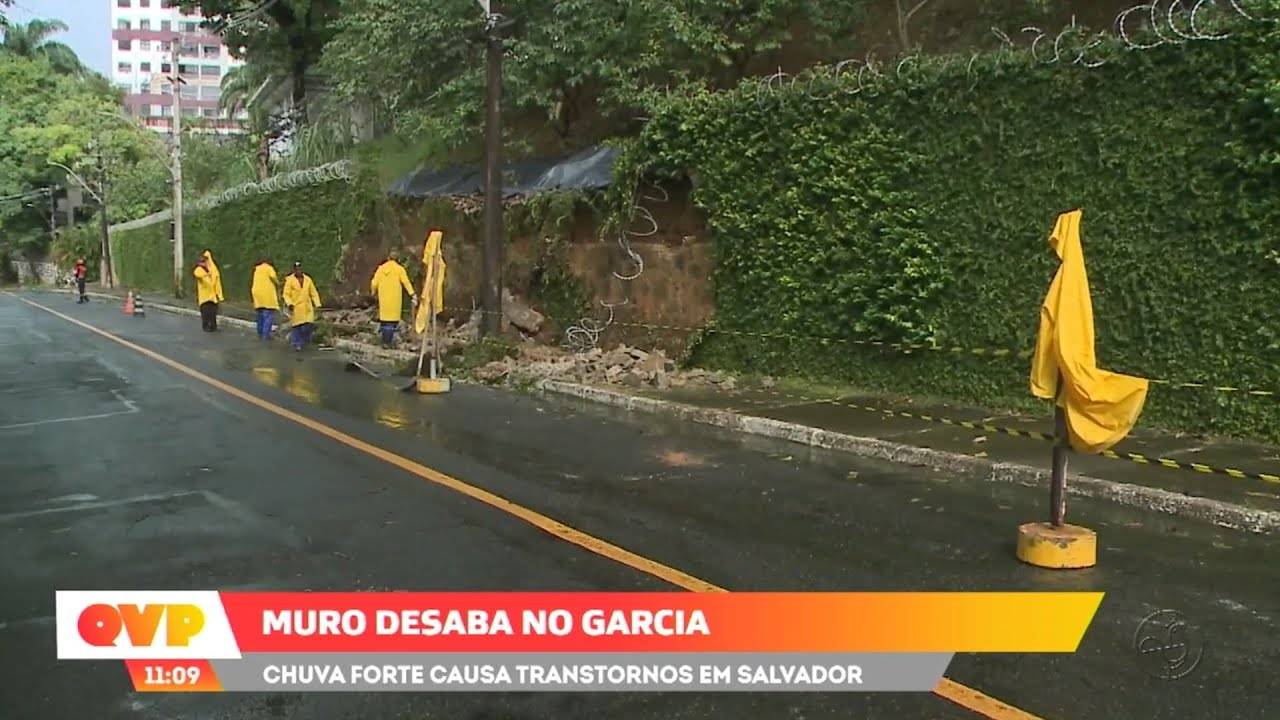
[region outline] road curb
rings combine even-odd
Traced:
[[[542,380],[535,386],[543,392],[567,396],[633,411],[667,415],[689,421],[759,436],[783,440],[813,447],[847,452],[859,456],[942,470],[968,472],[987,481],[1019,484],[1032,487],[1048,488],[1049,472],[1045,469],[891,442],[886,440],[849,435],[789,422],[623,393],[596,387],[553,380]],[[1280,512],[1251,508],[1213,499],[1190,496],[1157,488],[1071,474],[1067,488],[1071,495],[1105,500],[1172,515],[1210,522],[1219,526],[1261,534],[1272,534],[1280,530]]]
[[[330,343],[337,349],[344,351],[358,360],[393,362],[410,362],[417,360],[417,353],[410,351],[383,348],[343,338],[334,338]],[[147,300],[147,308],[180,315],[198,317],[200,312],[195,309]],[[256,322],[228,316],[219,316],[219,323],[256,331]],[[90,297],[109,300],[120,300],[119,296],[93,291],[86,293]],[[57,289],[54,291],[73,295],[71,290]]]

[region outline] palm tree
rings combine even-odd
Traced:
[[[266,81],[280,77],[269,66],[261,63],[248,63],[231,69],[223,76],[220,86],[219,107],[226,112],[228,117],[232,117],[242,110],[248,110],[254,123],[265,118],[258,116],[257,109],[248,107],[247,104]]]
[[[66,31],[69,27],[60,20],[50,20],[34,19],[26,23],[11,23],[3,26],[4,39],[0,46],[0,51],[11,53],[18,56],[35,59],[45,58],[57,72],[71,74],[81,73],[84,68],[73,50],[63,43],[47,39],[57,33]]]

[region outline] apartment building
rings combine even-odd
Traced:
[[[243,132],[243,117],[229,118],[218,109],[221,81],[228,71],[241,63],[230,55],[219,36],[201,27],[202,16],[182,12],[175,0],[104,0],[111,3],[112,81],[125,92],[125,106],[128,112],[159,132],[171,132],[175,102],[172,78],[175,72],[184,81],[180,86],[180,105],[184,121],[220,133]]]

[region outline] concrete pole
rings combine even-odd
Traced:
[[[486,87],[485,188],[483,260],[481,296],[482,314],[481,336],[497,336],[501,330],[502,311],[503,221],[501,163],[501,136],[502,42],[498,25],[499,16],[491,13],[487,18]]]
[[[184,258],[183,201],[181,147],[181,89],[182,81],[178,69],[179,56],[175,39],[173,58],[173,75],[171,79],[174,97],[172,126],[174,135],[172,167],[173,185],[172,215],[173,229],[173,268],[174,298],[183,298]]]

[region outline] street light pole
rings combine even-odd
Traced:
[[[501,109],[503,45],[500,33],[501,15],[493,12],[489,0],[480,0],[486,12],[486,44],[485,185],[482,303],[483,316],[481,326],[481,336],[498,335],[501,331],[502,309],[503,220],[501,163]]]

